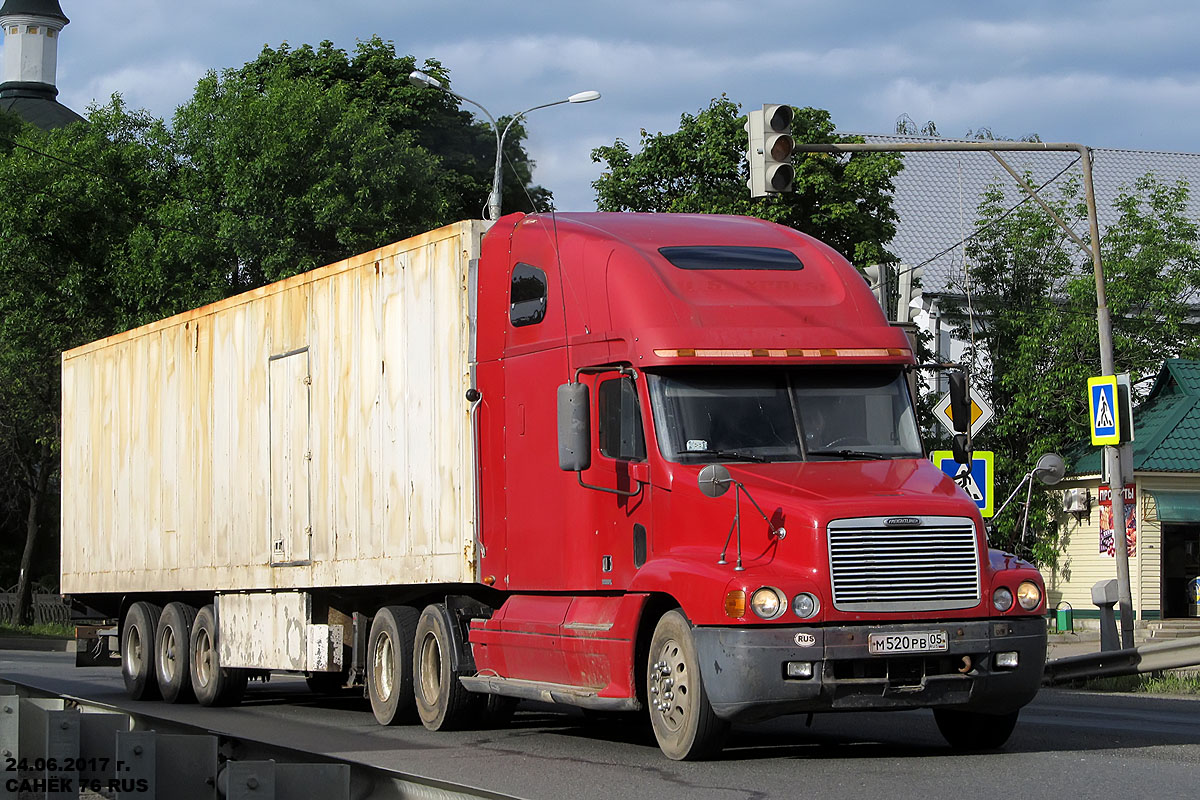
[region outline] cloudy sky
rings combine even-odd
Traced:
[[[535,111],[529,120],[530,150],[538,165],[534,179],[554,192],[560,210],[594,208],[592,182],[601,170],[588,153],[619,138],[636,145],[641,130],[674,131],[681,113],[694,113],[723,93],[748,108],[770,101],[826,108],[842,131],[889,133],[902,113],[921,124],[932,119],[944,136],[960,136],[983,125],[1012,138],[1036,131],[1045,141],[1075,141],[1099,147],[1197,152],[1200,117],[1200,60],[1196,46],[1200,4],[1190,0],[1160,0],[1154,3],[1059,0],[1053,3],[842,2],[701,0],[619,0],[608,2],[465,0],[422,2],[403,0],[152,2],[148,0],[60,0],[71,22],[60,38],[58,81],[60,100],[80,112],[117,91],[131,104],[168,119],[206,71],[236,66],[254,58],[264,44],[332,42],[345,50],[374,33],[393,41],[400,52],[439,60],[448,67],[455,89],[500,116],[587,89],[603,92],[600,102]]]

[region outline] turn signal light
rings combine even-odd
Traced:
[[[742,590],[731,590],[725,597],[725,601],[724,606],[726,615],[731,618],[737,619],[745,616],[746,608],[746,593]]]

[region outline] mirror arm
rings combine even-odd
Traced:
[[[634,479],[637,484],[637,489],[632,491],[591,485],[585,483],[582,479],[582,472],[578,470],[577,475],[579,485],[585,488],[626,497],[634,497],[641,493],[643,486],[643,482],[639,480]]]

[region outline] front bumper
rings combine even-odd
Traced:
[[[705,687],[717,717],[733,721],[755,721],[788,714],[819,711],[904,709],[946,706],[1000,714],[1018,709],[1033,699],[1041,683],[1046,655],[1046,627],[1042,617],[1016,619],[956,621],[940,620],[900,624],[817,627],[698,627],[692,630]],[[868,652],[869,633],[897,634],[946,630],[948,650],[935,653],[877,655]],[[802,679],[786,677],[787,662],[812,663],[812,678]],[[997,652],[1017,654],[1017,667],[1004,668],[995,664]]]

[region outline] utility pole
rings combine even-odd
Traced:
[[[976,142],[911,142],[820,144],[796,144],[795,152],[847,153],[864,152],[988,152],[1014,179],[1029,196],[1043,208],[1092,261],[1096,289],[1101,371],[1104,376],[1115,376],[1111,319],[1107,305],[1104,279],[1099,246],[1100,239],[1092,173],[1091,148],[1075,143],[980,141]],[[1089,220],[1090,243],[1083,240],[998,153],[1007,151],[1042,152],[1077,152],[1080,156]],[[1122,648],[1134,647],[1134,626],[1124,507],[1124,472],[1119,446],[1104,446],[1104,468],[1111,487],[1118,588],[1118,607],[1120,611]]]

